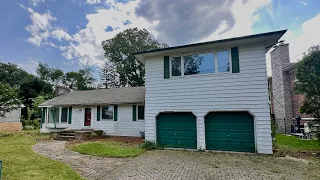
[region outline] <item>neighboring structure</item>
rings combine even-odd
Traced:
[[[106,90],[76,91],[65,94],[41,104],[43,108],[43,119],[42,132],[55,131],[59,128],[70,129],[80,129],[87,128],[102,129],[109,135],[132,136],[139,136],[141,131],[145,131],[146,140],[154,141],[168,147],[178,148],[252,152],[272,154],[272,144],[267,82],[266,60],[265,54],[283,35],[286,30],[228,39],[135,53],[135,57],[146,67],[145,87],[122,88]],[[144,103],[146,108],[144,113]]]
[[[21,106],[16,106],[19,108],[8,113],[6,113],[6,117],[4,118],[2,118],[0,116],[0,132],[12,132],[21,131],[22,129],[22,123],[20,122],[21,118],[21,109],[25,107],[24,105],[19,105]]]
[[[284,133],[291,133],[291,125],[296,125],[295,117],[300,116],[302,120],[301,125],[309,120],[313,120],[312,116],[306,114],[302,114],[299,112],[299,108],[302,104],[304,97],[300,94],[296,94],[294,90],[294,85],[297,81],[295,74],[297,69],[297,63],[290,63],[289,50],[289,44],[279,44],[275,49],[271,51],[271,57],[272,79],[272,84],[269,85],[269,90],[271,90],[270,94],[272,94],[271,103],[271,112],[274,116],[278,127],[278,131]]]
[[[140,137],[140,132],[144,132],[144,111],[145,87],[131,87],[129,88],[107,89],[80,91],[73,91],[59,96],[43,103],[39,107],[43,107],[42,116],[42,123],[41,132],[53,132],[72,129],[91,129],[104,130],[105,133],[109,135],[122,136],[133,136]]]

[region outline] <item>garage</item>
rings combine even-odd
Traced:
[[[156,125],[157,143],[158,143],[167,147],[174,148],[196,149],[197,147],[197,140],[196,121],[196,117],[191,113],[162,113],[157,116],[156,121]]]
[[[206,149],[209,150],[231,151],[244,152],[255,152],[254,124],[253,117],[247,112],[210,112],[205,118],[205,127]]]

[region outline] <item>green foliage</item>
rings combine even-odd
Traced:
[[[71,146],[69,148],[82,154],[84,154],[97,156],[110,157],[117,158],[134,157],[138,156],[144,152],[144,150],[138,147],[133,147],[123,143],[118,142],[104,141],[99,141],[95,142],[91,142],[79,144]]]
[[[24,129],[28,130],[33,129],[39,129],[40,127],[40,119],[29,120],[27,119],[22,119],[21,121],[23,128]]]
[[[31,114],[34,118],[41,118],[41,108],[38,107],[40,104],[54,97],[52,96],[54,95],[50,94],[48,95],[41,95],[37,97],[33,98],[32,108],[33,107]]]
[[[78,90],[87,90],[94,89],[92,86],[95,81],[95,78],[93,78],[92,71],[90,68],[81,69],[77,72],[73,72],[75,71],[65,73],[61,70],[56,68],[52,68],[50,67],[46,64],[42,64],[40,63],[37,68],[37,73],[41,79],[45,81],[55,87],[64,85],[65,86],[71,89]]]
[[[320,119],[319,121],[320,115],[320,51],[319,47],[311,47],[308,54],[304,56],[302,60],[300,61],[298,65],[299,65],[296,76],[298,80],[298,82],[295,86],[295,90],[296,92],[304,95],[304,100],[302,105],[299,109],[301,113],[309,114],[316,118],[319,118],[316,120],[319,124],[320,123]]]
[[[145,70],[143,64],[138,61],[132,54],[133,53],[141,51],[151,50],[168,47],[168,45],[159,42],[153,39],[151,35],[148,31],[144,29],[139,31],[138,28],[131,28],[133,29],[128,29],[118,34],[113,38],[102,42],[102,45],[105,52],[105,57],[115,65],[117,73],[119,74],[119,80],[121,86],[139,86],[144,85],[144,80]]]
[[[145,140],[140,146],[142,149],[149,150],[161,150],[165,148],[165,147],[160,145],[153,141],[149,141]]]
[[[18,108],[21,104],[20,100],[18,98],[18,91],[16,87],[11,87],[8,83],[2,82],[0,82],[0,117],[5,117],[6,113],[8,113]]]

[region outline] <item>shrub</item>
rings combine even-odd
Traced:
[[[34,119],[36,120],[21,120],[23,127],[23,128],[28,130],[33,129],[39,129],[40,127],[40,120],[38,119]]]
[[[143,141],[145,142],[141,144],[140,147],[147,150],[157,150],[155,149],[161,150],[165,148],[165,147],[160,145],[153,141]]]
[[[140,134],[141,138],[145,138],[145,131],[141,131]]]

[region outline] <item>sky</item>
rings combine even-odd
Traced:
[[[291,61],[295,62],[302,58],[302,53],[311,46],[320,44],[320,0],[314,0],[191,0],[176,1],[170,0],[1,0],[0,9],[0,62],[13,62],[30,73],[35,74],[38,63],[46,63],[51,67],[59,68],[66,72],[71,71],[76,71],[80,68],[91,67],[94,72],[94,76],[98,78],[99,70],[107,60],[104,56],[104,52],[101,45],[102,41],[113,38],[116,34],[128,28],[138,27],[139,29],[146,28],[154,38],[171,46],[202,42],[279,30],[289,29],[283,38],[285,42],[290,43],[290,53]],[[270,53],[266,54],[268,74],[270,76]]]

